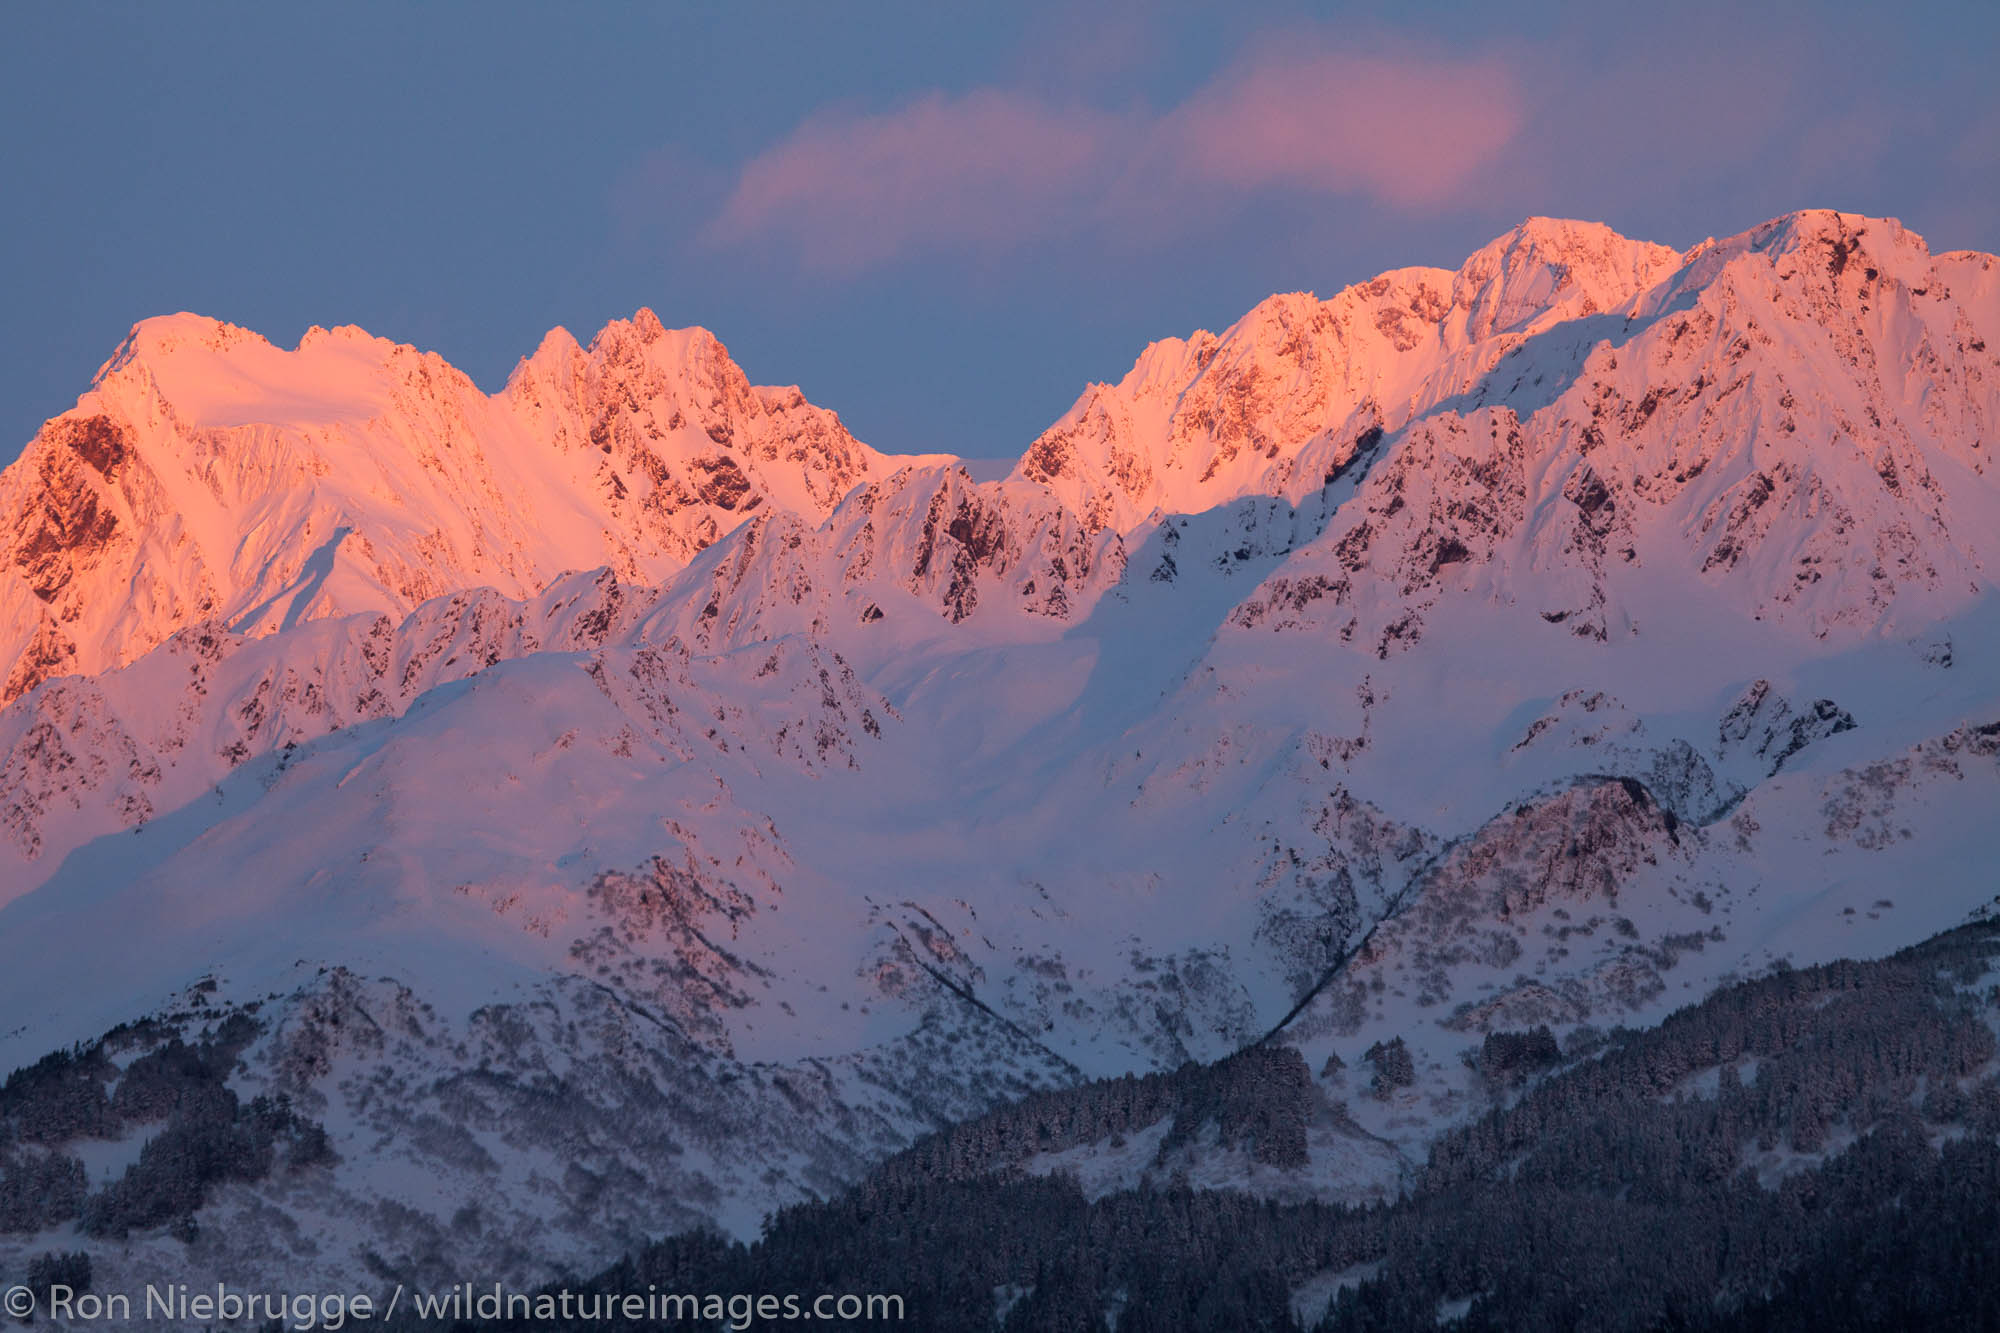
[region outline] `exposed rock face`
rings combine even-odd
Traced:
[[[1085,612],[1124,573],[1125,545],[1116,533],[1090,532],[1046,492],[1016,483],[975,483],[961,467],[914,468],[854,491],[824,523],[814,525],[791,514],[760,516],[719,546],[712,561],[701,561],[681,582],[682,589],[704,588],[706,596],[671,595],[650,633],[676,633],[698,649],[722,648],[796,632],[829,633],[833,625],[871,624],[893,613],[961,623],[981,614],[1023,614],[1059,627]]]

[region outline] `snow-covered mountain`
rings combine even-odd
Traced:
[[[607,566],[626,579],[659,580],[765,504],[822,517],[851,487],[902,466],[856,442],[833,414],[808,403],[796,388],[755,388],[705,329],[666,331],[648,310],[602,329],[587,350],[556,328],[491,397],[440,358],[348,328],[310,330],[291,351],[235,326],[183,313],[138,324],[73,410],[49,422],[0,482],[6,560],[0,582],[0,646],[14,659],[0,702],[55,674],[92,673],[130,661],[178,629],[213,618],[238,633],[265,634],[314,618],[370,611],[405,613],[434,596],[483,585],[527,597],[564,572]]]
[[[436,360],[349,332],[309,335],[295,352],[189,316],[149,323],[0,482],[0,529],[14,535],[0,629],[23,646],[0,733],[0,1068],[161,1012],[187,1036],[247,1011],[230,1077],[323,1123],[337,1161],[213,1186],[200,1214],[246,1224],[92,1241],[108,1264],[350,1272],[362,1246],[397,1271],[542,1273],[705,1218],[742,1231],[773,1205],[833,1188],[920,1133],[1035,1088],[1222,1057],[1281,1029],[1332,1104],[1302,1169],[1211,1153],[1200,1178],[1298,1196],[1393,1192],[1438,1129],[1478,1113],[1488,1092],[1459,1057],[1491,1030],[1642,1023],[1773,962],[1890,951],[2000,902],[1984,826],[2000,799],[2000,487],[1987,463],[2000,415],[2000,269],[1990,255],[1937,254],[1894,222],[1814,211],[1677,253],[1588,224],[1531,220],[1450,272],[1402,269],[1332,297],[1276,296],[1226,331],[1153,345],[1119,386],[1092,386],[1002,480],[978,481],[952,459],[885,459],[790,391],[752,389],[706,333],[667,333],[645,312],[580,349],[559,331],[491,398]],[[152,1123],[135,1119],[15,1148],[9,1171],[67,1153],[98,1189],[134,1161]],[[1112,1188],[1150,1159],[1073,1147],[1058,1162]],[[1401,1036],[1415,1081],[1371,1092],[1361,1053]],[[162,1029],[105,1048],[111,1098]],[[65,1216],[0,1246],[77,1245]]]

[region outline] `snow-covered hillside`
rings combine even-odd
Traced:
[[[394,1265],[537,1274],[706,1217],[741,1232],[774,1204],[834,1188],[917,1134],[1036,1088],[1223,1057],[1281,1029],[1343,1111],[1315,1128],[1304,1168],[1209,1154],[1197,1178],[1303,1197],[1392,1192],[1430,1137],[1485,1105],[1462,1055],[1491,1031],[1638,1024],[1773,963],[1888,952],[2000,902],[1984,823],[2000,802],[2000,481],[1989,466],[2000,402],[2000,267],[1990,255],[1935,255],[1896,222],[1805,212],[1680,254],[1587,224],[1531,220],[1451,272],[1403,269],[1330,298],[1273,297],[1229,330],[1153,345],[1119,386],[1095,386],[1001,478],[870,452],[793,392],[751,389],[707,334],[614,324],[585,353],[559,331],[490,399],[434,359],[346,332],[310,335],[295,353],[187,316],[150,323],[0,483],[15,546],[0,628],[26,645],[0,735],[0,1068],[168,1009],[188,1031],[255,1004],[235,1086],[286,1095],[327,1128],[336,1162],[214,1189],[216,1217],[289,1216],[297,1229],[208,1228],[192,1243],[157,1231],[105,1262],[349,1272],[365,1245]],[[125,1124],[19,1153],[72,1153],[108,1179],[150,1130]],[[1049,1160],[1111,1188],[1149,1169],[1147,1152],[1075,1144]],[[1402,1038],[1412,1077],[1377,1089],[1363,1053]],[[0,1248],[79,1244],[63,1219]]]

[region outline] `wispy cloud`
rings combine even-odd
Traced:
[[[716,246],[784,244],[809,268],[836,273],[863,270],[911,253],[949,251],[991,253],[1060,236],[1196,226],[1270,195],[1362,198],[1410,211],[1453,203],[1519,132],[1524,118],[1517,77],[1504,62],[1413,53],[1361,53],[1296,43],[1258,47],[1171,109],[1118,111],[1055,102],[1035,92],[989,88],[954,97],[933,93],[886,113],[837,112],[814,116],[745,165],[703,238]]]
[[[1360,195],[1411,210],[1448,203],[1513,139],[1523,123],[1522,101],[1512,69],[1498,59],[1428,59],[1416,56],[1360,56],[1332,50],[1302,51],[1271,47],[1229,72],[1161,122],[1159,136],[1199,180],[1246,190],[1274,188],[1329,195]]]
[[[1089,202],[1094,177],[1100,175],[1130,128],[1114,116],[1084,108],[1056,109],[1024,94],[984,89],[956,99],[933,93],[886,115],[826,115],[810,120],[747,164],[706,236],[717,243],[787,239],[810,268],[864,269],[915,247],[1002,247],[1067,223]]]

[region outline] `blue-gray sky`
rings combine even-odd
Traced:
[[[442,353],[492,390],[555,323],[583,337],[639,306],[714,329],[757,382],[797,383],[879,448],[1016,453],[1092,379],[1118,378],[1148,339],[1226,324],[1272,290],[1333,290],[1390,266],[1456,263],[1529,213],[1585,217],[1680,247],[1807,205],[1898,216],[1941,248],[2000,250],[2000,5],[1439,5],[935,4],[228,4],[21,3],[0,11],[0,265],[0,462],[75,398],[135,320],[186,308],[249,326],[288,346],[310,325],[350,323]]]

